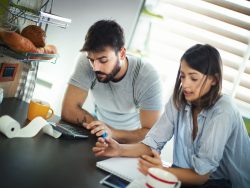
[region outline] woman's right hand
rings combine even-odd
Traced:
[[[120,144],[113,139],[111,138],[105,138],[99,137],[97,142],[96,143],[95,147],[92,148],[93,153],[94,151],[95,156],[100,156],[113,157],[118,156],[120,155],[120,151],[121,149]]]

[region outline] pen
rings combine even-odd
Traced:
[[[105,130],[103,134],[102,133],[102,138],[105,138],[103,139],[107,138],[108,134]]]
[[[107,139],[108,134],[105,130],[103,134],[102,133],[102,138],[104,138],[104,141],[106,137]],[[105,140],[104,143],[105,144],[106,144]]]

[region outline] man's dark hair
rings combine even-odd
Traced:
[[[87,33],[85,38],[85,42],[83,48],[79,51],[86,51],[97,52],[101,51],[106,47],[108,46],[114,49],[116,53],[123,47],[125,42],[124,38],[124,34],[123,30],[120,25],[113,20],[100,20],[93,24],[89,29]]]
[[[198,104],[195,104],[195,106],[208,109],[209,108],[219,99],[221,93],[222,85],[222,64],[220,55],[217,49],[207,44],[203,45],[199,44],[196,44],[190,48],[185,52],[181,58],[181,61],[185,60],[189,67],[200,72],[201,73],[207,76],[214,76],[217,80],[217,84],[211,87],[210,91],[199,99]],[[185,105],[186,103],[185,97],[182,90],[180,68],[179,69],[176,80],[173,97],[175,106],[180,110],[181,106]],[[207,80],[207,77],[203,84],[203,86],[204,86]]]

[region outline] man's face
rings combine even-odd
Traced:
[[[113,80],[114,78],[120,70],[121,69],[120,64],[120,62],[119,57],[120,53],[119,51],[117,55],[113,49],[109,47],[105,47],[103,51],[97,52],[87,52],[87,57],[96,75],[96,77],[99,82],[106,83]]]

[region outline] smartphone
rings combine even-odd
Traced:
[[[106,185],[109,187],[114,188],[123,188],[127,187],[127,186],[130,182],[127,181],[112,174],[111,174],[107,176],[100,181],[101,184]]]

